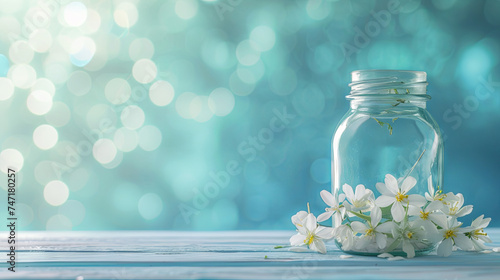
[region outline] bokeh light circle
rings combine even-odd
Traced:
[[[87,9],[87,18],[84,24],[79,27],[79,28],[83,33],[87,34],[91,34],[97,32],[101,26],[101,17],[98,12],[92,9]]]
[[[275,32],[269,27],[268,26],[260,25],[262,26],[258,26],[251,31],[250,36],[250,43],[254,49],[258,51],[263,52],[271,50],[275,44],[276,38]]]
[[[157,105],[158,106],[165,106],[171,103],[174,97],[175,93],[173,86],[168,82],[167,81],[159,80],[152,84],[150,88],[149,89],[149,97],[153,104]]]
[[[57,214],[52,216],[47,220],[46,225],[46,230],[49,231],[68,231],[72,230],[73,225],[70,219],[64,215],[60,214]]]
[[[186,20],[193,18],[197,13],[198,11],[198,4],[196,0],[177,0],[175,4],[175,12],[179,18]]]
[[[71,222],[73,226],[79,225],[83,222],[85,215],[85,207],[80,201],[74,200],[69,200],[64,203],[64,204],[60,206],[58,210],[59,214],[64,214]]]
[[[13,65],[10,69],[8,73],[8,76],[12,81],[16,87],[23,89],[27,89],[31,87],[35,82],[37,77],[37,74],[35,70],[32,66],[25,64],[16,64],[18,65]]]
[[[215,115],[220,116],[225,116],[229,114],[234,108],[235,104],[235,100],[234,96],[228,89],[224,88],[218,88],[213,90],[210,94],[208,98],[208,104],[210,109]]]
[[[196,96],[191,102],[189,106],[189,110],[190,118],[191,118],[198,122],[205,122],[211,119],[214,113],[210,110],[208,102],[208,97],[206,96]]]
[[[183,118],[187,119],[191,119],[192,117],[190,110],[191,103],[197,96],[197,95],[191,92],[183,92],[176,100],[175,107],[178,114]]]
[[[143,150],[148,151],[152,151],[157,149],[160,145],[162,141],[162,134],[160,130],[155,126],[151,125],[147,125],[147,126],[142,127],[139,132],[139,145]]]
[[[130,105],[126,107],[122,110],[121,116],[121,120],[124,127],[134,130],[140,128],[143,124],[145,120],[145,115],[143,110],[139,107],[135,105]]]
[[[26,64],[30,63],[34,56],[34,52],[32,48],[28,42],[24,40],[20,40],[11,44],[9,50],[9,57],[12,62],[18,64]]]
[[[121,127],[115,131],[113,140],[115,145],[117,149],[124,152],[128,152],[132,151],[137,147],[139,139],[138,133],[134,130],[129,129],[125,127]]]
[[[121,2],[117,7],[114,12],[113,16],[114,20],[118,26],[125,28],[129,28],[136,24],[136,23],[138,19],[138,12],[136,7],[134,3],[128,2]]]
[[[254,49],[252,44],[249,40],[245,40],[241,42],[237,45],[236,51],[236,55],[239,62],[244,65],[249,66],[254,64],[258,62],[260,58],[260,53],[258,50]]]
[[[13,168],[17,172],[21,170],[24,164],[24,158],[21,152],[20,153],[17,149],[7,148],[9,149],[4,149],[0,154],[0,169],[2,172],[7,174],[8,168]]]
[[[85,22],[87,18],[87,8],[83,3],[79,2],[72,2],[68,4],[67,4],[64,9],[64,19],[65,21],[69,26],[76,27],[80,26],[85,23]]]
[[[107,83],[104,90],[106,98],[108,101],[114,104],[120,104],[124,103],[130,98],[132,90],[128,82],[125,80],[121,78],[114,78]]]
[[[50,149],[55,146],[58,140],[58,133],[56,129],[52,126],[44,124],[39,126],[34,130],[33,135],[33,141],[35,145],[39,148],[43,150],[47,150]]]
[[[9,78],[1,77],[0,78],[0,101],[8,100],[14,93],[15,89],[14,85],[10,79]]]
[[[47,92],[52,96],[50,97],[54,97],[56,89],[55,86],[52,81],[46,78],[40,78],[35,81],[36,82],[32,85],[31,90],[32,92],[37,90],[41,90]]]
[[[93,58],[96,51],[96,45],[93,39],[89,37],[81,36],[83,37],[79,37],[72,42],[70,49],[70,60],[75,66],[82,67],[88,64]]]
[[[235,72],[230,76],[229,83],[229,85],[232,92],[237,95],[241,96],[245,96],[251,94],[255,88],[255,84],[250,84],[243,82],[235,70]]]
[[[32,48],[35,52],[42,53],[44,53],[48,51],[51,47],[53,43],[53,39],[51,33],[46,29],[37,29],[30,34],[29,39],[29,43]]]
[[[47,203],[53,206],[59,206],[65,203],[67,200],[69,196],[69,190],[67,186],[64,182],[57,180],[53,180],[55,181],[51,181],[45,185],[44,192],[44,198]]]
[[[157,74],[157,68],[154,62],[148,59],[141,59],[137,61],[134,64],[132,71],[133,76],[136,81],[140,83],[146,84],[151,82],[156,78]]]
[[[117,151],[116,147],[113,142],[109,139],[99,139],[94,143],[93,148],[93,155],[96,160],[101,164],[105,164],[109,163],[113,161],[117,153]]]
[[[30,112],[36,115],[43,115],[47,113],[51,110],[53,104],[52,100],[52,96],[47,92],[43,90],[35,90],[28,95],[27,100],[27,106]]]
[[[138,209],[139,213],[144,219],[149,220],[150,220],[154,219],[160,215],[163,209],[163,202],[159,196],[157,194],[153,193],[147,193],[142,196],[139,200],[138,205]]]

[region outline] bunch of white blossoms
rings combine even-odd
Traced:
[[[376,189],[382,194],[376,198],[373,192],[362,185],[358,185],[354,191],[351,186],[346,184],[342,186],[343,193],[336,199],[333,194],[325,190],[320,193],[323,200],[329,207],[317,218],[309,212],[301,211],[292,217],[292,223],[297,227],[298,233],[290,238],[291,246],[306,246],[310,249],[322,253],[326,253],[325,240],[335,239],[343,251],[374,254],[403,251],[408,258],[413,258],[416,252],[423,252],[431,250],[437,246],[437,255],[442,256],[450,256],[455,246],[466,251],[480,251],[488,249],[484,244],[492,242],[484,231],[491,219],[482,215],[475,219],[470,226],[465,227],[456,219],[472,213],[472,205],[464,206],[464,198],[462,194],[444,193],[440,190],[436,190],[432,184],[432,177],[428,178],[428,191],[424,196],[408,193],[417,183],[416,178],[408,176],[399,180],[387,173],[384,183],[376,183]],[[333,217],[334,227],[320,226],[319,222],[325,221]]]

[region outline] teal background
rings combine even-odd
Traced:
[[[27,1],[0,1],[0,83],[0,167],[19,166],[16,212],[22,230],[67,230],[172,229],[181,230],[291,229],[290,217],[310,202],[313,213],[320,214],[324,206],[318,192],[330,188],[330,138],[337,123],[349,107],[344,95],[349,93],[350,72],[359,69],[403,69],[427,71],[431,99],[427,108],[440,125],[445,139],[445,190],[464,193],[466,204],[474,204],[474,211],[468,221],[482,214],[493,218],[491,225],[498,226],[500,153],[500,1],[418,1],[320,1],[181,0],[155,1],[80,1]],[[1,206],[6,204],[6,185],[1,183]],[[40,125],[51,125],[43,130],[34,133]],[[5,220],[6,211],[0,210],[0,218]]]

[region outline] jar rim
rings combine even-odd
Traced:
[[[369,69],[365,70],[356,70],[351,73],[352,81],[349,85],[351,89],[350,95],[386,94],[397,94],[401,93],[415,95],[426,95],[427,75],[425,71],[397,70],[374,69]]]

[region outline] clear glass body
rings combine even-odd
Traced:
[[[345,195],[344,184],[350,185],[354,191],[360,183],[373,194],[368,200],[368,206],[358,213],[366,217],[371,215],[371,210],[377,205],[376,198],[382,195],[377,185],[384,182],[388,173],[397,178],[399,186],[409,176],[416,178],[416,183],[405,195],[418,194],[424,197],[430,186],[440,190],[443,185],[443,143],[438,125],[426,110],[426,102],[431,98],[426,93],[426,73],[413,71],[362,70],[352,72],[351,94],[347,97],[350,101],[350,109],[339,123],[332,140],[332,190],[335,198],[342,200]],[[386,234],[388,240],[386,246],[357,246],[356,242],[370,232],[357,232],[353,229],[354,238],[346,249],[341,238],[337,238],[337,244],[339,248],[350,253],[366,254],[370,255],[385,252],[403,255],[402,244],[391,243],[396,237],[390,232]],[[423,253],[434,249],[435,243],[424,238],[413,245],[416,253]],[[351,211],[346,211],[342,223],[350,226],[350,222],[363,220]],[[390,206],[381,207],[384,214],[379,224],[383,224],[389,219],[386,214],[390,211]],[[403,209],[407,212],[411,207],[407,200],[402,199]],[[407,224],[413,220],[405,215],[405,220],[395,224],[403,226],[402,222]]]

